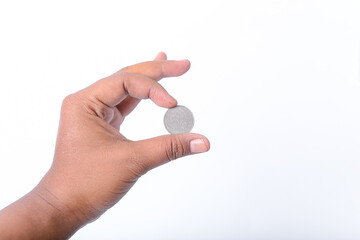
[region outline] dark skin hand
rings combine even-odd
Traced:
[[[52,166],[37,186],[29,193],[22,198],[0,211],[0,239],[66,239],[72,236],[78,229],[101,216],[104,212],[113,206],[123,197],[142,175],[154,168],[170,161],[184,156],[208,151],[210,147],[209,141],[202,135],[190,133],[186,134],[166,135],[139,141],[130,141],[119,132],[121,124],[126,116],[131,113],[141,99],[150,99],[160,107],[170,108],[176,106],[176,102],[157,81],[162,78],[180,76],[189,70],[190,64],[189,60],[169,61],[164,53],[159,53],[155,60],[141,63],[127,67],[106,78],[100,80],[88,87],[65,98],[62,104],[60,122],[54,158]]]

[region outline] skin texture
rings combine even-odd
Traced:
[[[170,108],[176,106],[176,102],[157,81],[165,77],[173,77],[182,75],[189,70],[190,64],[189,60],[171,61],[167,60],[166,54],[161,52],[154,60],[137,64],[124,68],[110,76],[100,80],[88,87],[66,97],[62,104],[59,128],[55,152],[52,166],[37,186],[29,193],[22,198],[0,211],[0,239],[66,239],[73,235],[78,229],[101,216],[104,212],[113,206],[123,197],[142,175],[156,167],[183,156],[208,151],[210,147],[209,141],[203,135],[188,133],[190,134],[166,135],[139,141],[131,141],[121,134],[120,127],[125,117],[134,109],[141,99],[149,98],[160,107]]]

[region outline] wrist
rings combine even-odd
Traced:
[[[57,212],[72,226],[74,226],[78,229],[87,224],[97,219],[103,213],[91,205],[88,198],[84,197],[81,191],[78,190],[76,185],[72,183],[77,181],[71,180],[62,174],[55,174],[50,170],[35,188],[32,192],[41,200],[46,204],[58,211],[54,211],[55,216]]]
[[[29,219],[32,223],[32,226],[35,231],[38,231],[41,240],[43,236],[46,239],[65,239],[70,237],[80,228],[86,224],[82,219],[75,214],[69,207],[45,188],[39,185],[24,197],[24,202],[22,203],[27,210],[27,213],[24,213],[25,217]]]
[[[71,209],[67,204],[63,202],[54,195],[46,188],[40,185],[39,185],[29,193],[29,197],[33,200],[31,200],[34,205],[34,209],[36,205],[37,212],[42,216],[35,216],[33,221],[39,220],[40,224],[46,220],[49,229],[56,229],[57,235],[55,236],[59,236],[70,237],[74,233],[80,228],[87,223]]]
[[[66,239],[72,236],[78,229],[84,225],[82,221],[74,214],[66,207],[60,203],[60,201],[44,188],[37,186],[36,188],[17,201],[0,211],[0,239]]]

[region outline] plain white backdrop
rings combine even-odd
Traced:
[[[298,0],[196,1],[192,0],[172,1],[17,1],[0,1],[0,209],[22,196],[33,188],[49,168],[52,160],[62,98],[128,65],[153,59],[159,51],[165,51],[170,59],[189,59],[192,64],[190,71],[182,77],[165,79],[161,83],[179,102],[192,110],[195,117],[194,132],[202,133],[209,138],[212,148],[208,153],[184,158],[153,170],[143,177],[138,182],[122,200],[95,222],[88,225],[74,235],[73,239],[347,239],[360,239],[360,47],[360,0]],[[122,126],[122,131],[129,139],[138,140],[167,133],[162,122],[165,111],[149,101],[143,101]]]

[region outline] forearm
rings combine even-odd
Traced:
[[[53,196],[44,189],[38,187],[17,201],[0,211],[0,239],[63,239],[67,239],[77,231],[82,225],[80,220],[73,214],[71,214],[67,211],[66,206],[62,205],[57,198]]]

